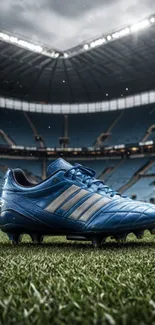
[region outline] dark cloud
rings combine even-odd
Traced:
[[[108,3],[112,3],[116,0],[105,0],[107,1],[99,0],[92,1],[90,0],[80,0],[76,1],[70,0],[63,0],[65,1],[59,0],[53,0],[51,3],[51,9],[60,14],[63,16],[70,17],[77,17],[81,15],[82,15],[90,10],[94,9],[92,8],[100,7],[101,5],[106,7]]]
[[[34,40],[39,40],[43,43],[59,48],[63,50],[76,45],[83,41],[94,37],[103,33],[136,21],[155,11],[155,0],[129,0],[131,1],[123,0],[77,0],[79,1],[68,0],[1,0],[0,19],[0,28],[19,34]]]

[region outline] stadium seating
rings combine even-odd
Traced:
[[[95,142],[99,135],[107,132],[109,128],[113,125],[113,126],[110,132],[112,134],[108,136],[104,142],[104,145],[108,145],[136,143],[142,140],[149,126],[151,126],[155,118],[155,110],[150,106],[144,106],[135,108],[127,109],[123,111],[120,118],[120,111],[117,111],[102,113],[85,114],[71,115],[69,117],[69,129],[70,145],[74,147],[83,147],[92,146]],[[79,129],[79,124],[80,126],[80,132]]]
[[[0,145],[6,145],[7,144],[5,140],[0,136]]]
[[[27,121],[24,116],[23,112],[21,111],[17,111],[6,109],[4,109],[0,108],[0,129],[1,129],[12,139],[15,144],[25,146],[36,146],[36,143],[34,139],[32,131]]]
[[[145,174],[147,175],[151,175],[154,174],[155,176],[155,161],[154,163]]]
[[[138,159],[126,159],[122,160],[118,167],[113,170],[115,171],[113,171],[105,177],[105,180],[110,187],[112,187],[117,190],[127,183],[136,172],[147,163],[148,159],[146,158],[141,158],[143,159],[136,158]]]
[[[63,137],[63,115],[48,114],[36,113],[29,113],[28,115],[35,126],[37,130],[38,134],[42,136],[45,143],[46,147],[59,147],[59,139],[62,135]]]
[[[73,114],[69,115],[69,130],[70,146],[77,147],[87,147],[92,146],[100,135],[102,133],[107,132],[108,129],[118,116],[118,112],[114,111],[114,112],[103,113],[83,114]]]
[[[119,121],[116,124],[112,130],[112,135],[105,140],[104,144],[107,145],[123,144],[136,143],[142,140],[149,126],[151,126],[155,119],[155,110],[151,107],[153,106],[146,106],[142,107],[139,107],[135,108],[127,109],[123,111],[123,114]]]
[[[17,159],[0,159],[0,165],[5,166],[7,166],[9,168],[20,168],[24,170],[27,170],[31,172],[35,175],[37,176],[41,176],[41,161],[37,160],[18,159]]]
[[[138,142],[142,140],[146,133],[148,128],[154,123],[155,117],[155,109],[149,106],[127,109],[123,111],[114,111],[102,113],[82,114],[70,114],[68,120],[68,126],[69,146],[74,147],[86,147],[93,146],[100,135],[107,132],[109,129],[111,134],[106,138],[103,145],[109,145],[126,144]],[[31,146],[38,145],[34,138],[33,132],[28,122],[23,113],[23,112],[5,109],[0,109],[1,118],[0,121],[0,128],[18,145]],[[59,138],[63,136],[64,122],[63,115],[59,114],[31,113],[27,113],[37,131],[38,134],[42,136],[46,146],[49,147],[59,147]],[[148,141],[154,137],[154,131],[150,135]],[[4,142],[0,136],[0,145]]]
[[[155,197],[155,161],[151,167],[144,173],[145,174],[140,176],[140,179],[124,193],[125,194],[131,197],[132,195],[136,195],[137,199],[147,201],[149,201],[151,197]]]
[[[153,183],[155,179],[155,177],[145,177],[147,178],[142,178],[135,183],[132,187],[127,190],[124,194],[129,195],[127,196],[132,197],[132,195],[136,195],[137,199],[140,200],[149,201],[151,197],[155,197],[155,185],[153,185]]]
[[[141,141],[145,136],[149,127],[154,124],[155,118],[155,110],[153,106],[136,107],[122,111],[113,111],[104,113],[80,114],[70,114],[68,117],[68,126],[69,146],[76,147],[86,147],[93,146],[100,135],[110,131],[111,135],[108,136],[103,143],[105,145],[113,145],[125,143],[127,144]],[[111,187],[117,190],[121,189],[129,196],[136,194],[138,198],[148,200],[154,193],[155,163],[148,169],[144,172],[144,176],[138,173],[149,161],[150,158],[122,159],[82,159],[76,160],[70,159],[71,164],[77,162],[96,170],[96,176],[106,182]],[[0,108],[0,128],[14,144],[25,146],[38,146],[39,144],[35,141],[33,132],[30,123],[22,111],[17,111]],[[59,139],[64,133],[64,116],[60,114],[30,113],[27,114],[35,129],[37,134],[42,136],[46,147],[55,147],[59,146]],[[43,175],[43,168],[41,160],[14,159],[0,159],[0,189],[5,170],[8,167],[14,168],[19,167],[39,180]],[[0,145],[8,144],[2,135],[0,137]],[[132,179],[134,175],[138,175],[137,179],[131,184],[127,183]],[[154,139],[154,130],[146,140]],[[130,187],[127,189],[125,184]]]
[[[155,141],[155,131],[153,131],[149,136],[147,139],[147,141],[148,141],[152,140]]]

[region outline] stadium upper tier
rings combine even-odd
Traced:
[[[1,31],[0,35],[0,94],[7,97],[19,98],[25,101],[51,103],[79,103],[98,102],[103,100],[116,98],[149,90],[154,89],[155,81],[154,55],[155,51],[155,22],[154,15],[141,23],[131,26],[127,26],[121,30],[110,33],[99,39],[80,45],[67,53],[56,53],[50,50],[44,49],[40,46],[36,47],[23,41],[18,41],[15,36],[9,36]]]
[[[28,112],[33,112],[53,114],[73,114],[86,113],[105,112],[118,110],[122,110],[134,107],[147,105],[151,104],[155,104],[155,90],[150,90],[152,91],[148,91],[129,96],[123,96],[123,95],[119,98],[111,100],[106,100],[98,102],[87,103],[57,104],[34,103],[15,99],[12,98],[0,97],[0,107]],[[128,91],[128,88],[125,89]]]
[[[87,114],[72,114],[68,115],[67,124],[63,114],[28,113],[1,108],[0,111],[0,144],[18,145],[25,146],[40,146],[39,141],[42,140],[42,146],[51,148],[60,147],[59,141],[61,137],[69,137],[69,142],[68,146],[73,148],[90,147],[94,146],[96,147],[109,145],[130,144],[147,141],[154,133],[154,128],[151,129],[152,124],[154,127],[155,115],[155,105],[147,105],[140,107],[127,109],[122,111],[118,110],[116,111]],[[149,133],[148,130],[152,130],[152,133]]]

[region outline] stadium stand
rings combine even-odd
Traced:
[[[39,135],[41,135],[46,146],[47,147],[58,147],[59,145],[59,139],[63,134],[63,115],[48,114],[42,113],[29,113],[28,115],[35,126]]]
[[[30,171],[33,174],[37,176],[41,177],[42,173],[41,165],[41,161],[37,160],[19,159],[0,159],[0,161],[1,165],[6,166],[8,168],[21,168],[21,169]]]
[[[1,132],[0,134],[0,145],[6,145],[7,143],[1,135]]]
[[[41,135],[39,135],[37,130],[30,117],[27,112],[23,112],[24,115],[29,125],[32,130],[35,140],[39,142],[41,148],[42,146],[42,148],[45,147],[45,143],[44,140]]]
[[[136,197],[138,200],[149,201],[151,197],[154,197],[155,195],[155,186],[154,182],[155,176],[151,178],[149,177],[143,178],[137,181],[131,188],[127,190],[124,194],[130,196],[128,197],[133,197],[131,196],[136,195]]]
[[[147,140],[148,141],[152,140],[155,141],[155,130],[151,132],[148,137]]]
[[[145,175],[150,175],[154,174],[155,176],[155,163],[153,160],[153,163],[149,169],[145,172]]]
[[[10,146],[15,145],[14,141],[9,137],[10,136],[6,134],[5,131],[4,132],[1,128],[0,133],[0,140],[1,138],[0,143],[1,144]]]
[[[155,111],[154,106],[150,105],[141,107],[126,109],[122,111],[116,111],[86,114],[72,114],[68,115],[67,132],[69,139],[69,147],[87,147],[95,145],[109,145],[138,143],[140,141],[153,139],[154,131],[153,127],[155,118]],[[0,122],[0,145],[2,146],[15,144],[24,146],[51,147],[60,147],[59,140],[64,135],[65,121],[63,114],[29,113],[0,108],[1,117]],[[77,162],[96,170],[96,176],[107,183],[111,187],[130,196],[135,195],[140,199],[149,201],[151,197],[155,195],[154,190],[155,166],[153,158],[148,157],[131,159],[117,157],[104,159],[89,158],[79,159],[77,155],[76,160],[68,159],[72,163]],[[0,188],[1,186],[4,173],[8,167],[15,168],[19,167],[25,170],[29,177],[34,181],[38,181],[46,177],[46,159],[39,160],[21,159],[14,159],[11,157],[6,159],[0,159]]]
[[[144,171],[140,170],[137,181],[123,193],[131,197],[134,195],[135,195],[137,199],[141,200],[148,201],[153,197],[155,196],[155,163],[154,159],[150,161],[144,167]]]
[[[0,108],[0,129],[2,129],[9,137],[13,142],[15,144],[25,146],[32,146],[36,145],[32,131],[30,128],[28,123],[24,116],[23,112],[21,111],[17,111],[6,109]]]
[[[132,178],[134,174],[144,166],[145,166],[148,160],[147,158],[141,158],[143,159],[136,158],[138,159],[127,159],[121,160],[121,162],[118,166],[118,167],[113,170],[105,177],[105,181],[107,182],[110,187],[114,187],[117,191],[118,190]]]
[[[53,49],[51,43],[49,48],[41,44],[39,46],[26,42],[12,34],[6,35],[1,29],[0,38],[1,49],[0,54],[0,106],[9,108],[0,108],[0,147],[3,158],[0,158],[0,190],[2,185],[4,174],[8,167],[13,168],[22,168],[33,181],[38,181],[46,177],[46,164],[50,163],[49,157],[55,157],[61,155],[59,148],[74,147],[74,151],[70,148],[62,153],[72,163],[77,162],[96,170],[96,177],[103,180],[111,187],[130,196],[134,195],[139,199],[148,201],[155,196],[155,164],[153,156],[155,152],[155,103],[155,95],[154,86],[155,82],[154,65],[155,41],[155,15],[151,15],[148,19],[119,30],[106,33],[99,38],[78,45],[64,52]],[[34,146],[33,150],[22,148],[20,153],[13,145],[24,146]],[[154,143],[148,144],[146,149],[144,142],[138,146],[139,142],[149,141],[154,139]],[[55,147],[45,151],[45,147]],[[103,146],[113,146],[107,149]],[[123,145],[117,150],[119,144]],[[63,113],[67,117],[66,122]],[[35,112],[38,108],[39,113]]]
[[[155,119],[155,110],[150,106],[143,106],[145,107],[140,107],[123,110],[123,112],[117,111],[87,114],[70,114],[68,117],[68,127],[69,147],[90,147],[94,145],[112,145],[138,143],[139,141],[150,140],[154,137],[154,132],[148,134],[148,130]],[[64,134],[64,116],[60,114],[32,113],[27,113],[0,108],[0,113],[1,117],[0,122],[0,130],[5,133],[5,137],[1,135],[0,138],[0,145],[10,141],[14,144],[26,146],[57,147],[59,146],[59,140]],[[39,144],[35,141],[39,140]]]
[[[147,130],[152,124],[155,119],[155,110],[150,106],[143,106],[145,107],[140,107],[128,109],[124,110],[123,112],[117,111],[102,113],[87,114],[71,115],[69,117],[69,131],[70,145],[74,147],[83,147],[92,146],[100,136],[100,135],[105,136],[102,143],[104,145],[115,145],[122,144],[137,143],[143,139],[145,134]],[[80,133],[79,130],[79,124],[80,126]]]
[[[96,177],[113,189],[134,199],[155,203],[155,13],[145,17],[153,9],[153,1],[121,1],[121,5],[115,1],[84,1],[82,5],[78,0],[68,9],[67,2],[70,6],[72,1],[61,1],[61,6],[55,1],[43,1],[39,7],[39,1],[7,1],[1,7],[0,52],[0,212],[1,220],[0,227],[7,235],[14,246],[19,243],[24,235],[24,244],[12,250],[7,243],[6,234],[0,234],[1,253],[0,258],[1,289],[0,294],[0,325],[37,324],[47,323],[60,324],[89,324],[134,325],[155,324],[154,265],[154,254],[155,242],[148,233],[145,240],[137,244],[137,239],[142,239],[144,227],[155,235],[153,207],[144,204],[122,199],[119,205],[115,191],[107,191],[107,197],[101,198],[99,188],[95,188],[96,181],[84,175],[82,187],[96,190],[95,196],[79,188],[78,170],[66,173],[68,180],[61,181],[56,172],[46,183],[42,191],[34,187],[29,195],[24,189],[25,202],[17,200],[17,189],[13,190],[8,182],[2,198],[1,193],[5,173],[8,168],[22,168],[34,185],[47,177],[47,166],[58,157],[62,157],[72,164],[79,163],[96,171]],[[65,30],[61,30],[62,36],[55,32],[57,26],[57,19],[53,19],[50,28],[49,41],[47,26],[53,4],[52,17],[61,17]],[[102,16],[106,16],[101,27],[103,33],[95,38],[90,34],[95,32],[99,18],[103,20]],[[22,185],[31,186],[17,171],[16,180]],[[44,235],[56,235],[54,239],[45,241],[43,250],[40,246]],[[89,244],[76,243],[76,240],[89,240],[97,250],[93,253]],[[68,28],[79,26],[74,39],[74,35],[67,35]],[[76,45],[77,41],[87,34],[91,39]],[[15,30],[30,36],[30,40],[10,31]],[[72,241],[70,246],[63,238],[56,238],[59,233]],[[59,50],[51,45],[52,38],[60,46]],[[69,48],[64,45],[74,41],[75,47]],[[124,244],[130,231],[132,231],[128,244]],[[50,184],[53,184],[53,193],[50,199]],[[15,9],[16,13],[10,21],[9,11],[12,15]],[[34,207],[38,214],[34,215],[30,208]],[[39,15],[44,17],[45,22],[39,20]],[[84,31],[79,36],[81,25]],[[69,224],[64,223],[69,215]],[[116,22],[119,29],[113,29]],[[103,251],[98,249],[103,243]],[[71,187],[73,178],[76,184]],[[26,244],[32,240],[34,245]],[[110,31],[106,30],[106,26],[110,26]],[[101,188],[106,192],[107,186]],[[48,45],[41,42],[47,40]],[[60,161],[57,166],[62,166]],[[45,214],[38,212],[42,210]]]
[[[108,129],[118,116],[118,112],[110,112],[107,114],[103,113],[83,114],[69,115],[68,132],[70,140],[70,146],[77,147],[84,147],[91,146],[95,143],[97,139],[102,133],[107,131]],[[80,125],[80,130],[79,128]]]
[[[124,110],[122,115],[120,119],[117,124],[113,128],[111,136],[110,136],[105,140],[104,145],[110,145],[115,144],[115,145],[124,143],[127,144],[132,143],[136,143],[143,140],[145,134],[147,130],[152,124],[152,123],[155,119],[155,110],[152,109],[152,106],[146,106],[142,107],[133,108],[125,110]]]

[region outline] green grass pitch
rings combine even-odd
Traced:
[[[22,243],[18,246],[12,247],[5,235],[1,231],[0,236],[0,325],[31,325],[35,324],[44,325],[48,324],[57,325],[77,325],[105,325],[132,324],[136,325],[155,324],[155,237],[146,232],[145,237],[141,240],[137,240],[134,235],[128,236],[127,242],[121,245],[115,242],[110,240],[100,249],[93,249],[90,243],[68,242],[63,237],[57,238],[51,237],[47,238],[43,244],[38,246],[31,243],[29,237],[24,236]]]

